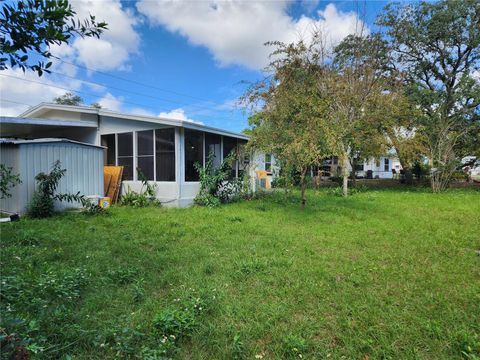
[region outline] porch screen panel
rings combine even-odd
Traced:
[[[214,168],[220,167],[222,161],[221,156],[221,136],[216,134],[205,133],[205,163],[207,160],[209,155],[211,154],[213,155],[213,159],[212,163]]]
[[[159,129],[155,130],[156,144],[156,181],[170,181],[174,182],[176,180],[175,171],[175,128],[168,128],[166,129]]]
[[[114,166],[116,164],[115,149],[115,134],[110,134],[108,135],[102,135],[101,138],[101,144],[104,148],[105,146],[104,153],[104,165],[110,165]]]
[[[237,153],[237,140],[236,138],[228,137],[223,137],[223,157],[224,159],[228,156],[233,152]],[[238,166],[238,161],[236,158],[232,164],[230,178],[235,178],[237,174],[236,175],[236,171]]]
[[[153,130],[138,131],[137,134],[137,179],[142,181],[142,175],[148,180],[154,180],[154,150],[153,143],[154,139],[153,137],[154,133]]]
[[[118,143],[117,147],[118,149],[118,155],[117,159],[118,161],[118,165],[124,167],[123,171],[123,175],[122,180],[133,180],[133,132],[123,133],[117,135],[117,139]]]
[[[195,163],[203,164],[203,133],[199,131],[185,129],[184,136],[185,134],[185,181],[190,182],[199,181],[199,176],[194,166]]]

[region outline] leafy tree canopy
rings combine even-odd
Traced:
[[[49,47],[54,44],[59,45],[69,42],[73,36],[90,37],[99,37],[102,32],[107,29],[107,24],[103,22],[97,22],[94,15],[90,15],[89,19],[80,20],[76,18],[76,13],[68,0],[18,0],[3,5],[0,14],[0,70],[19,67],[24,71],[28,69],[37,72],[40,77],[44,72],[48,72],[53,62],[47,61],[53,57]]]

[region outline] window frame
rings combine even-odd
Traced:
[[[264,156],[264,169],[266,172],[271,174],[272,172],[272,158],[273,160],[272,154],[268,153],[267,152]],[[271,157],[270,158],[270,161],[267,161],[267,156]],[[267,164],[269,164],[269,168],[267,171]]]
[[[384,172],[389,172],[390,170],[390,159],[388,158],[384,158]]]
[[[152,166],[152,179],[147,177],[147,181],[156,181],[156,156],[155,149],[156,145],[155,140],[155,129],[149,129],[143,130],[135,131],[136,143],[135,141],[136,149],[135,156],[136,160],[135,173],[135,181],[141,181],[138,178],[139,159],[151,158],[153,163]],[[139,133],[145,133],[150,131],[152,134],[152,155],[139,155]]]
[[[119,166],[119,159],[122,158],[132,158],[132,170],[131,179],[127,179],[124,181],[135,181],[137,180],[136,171],[136,140],[135,131],[126,131],[128,132],[115,133],[116,143],[116,166]],[[132,140],[132,155],[119,155],[119,135],[124,135],[127,134],[131,134]],[[123,180],[123,174],[122,176],[122,182]]]
[[[184,168],[183,175],[183,183],[199,183],[201,179],[193,180],[187,180],[187,142],[187,138],[186,134],[189,132],[194,133],[198,133],[201,138],[201,143],[200,147],[202,151],[201,156],[197,156],[199,161],[201,157],[202,166],[205,167],[205,132],[203,131],[192,129],[184,128],[183,131],[183,170]],[[195,162],[191,165],[193,166]]]
[[[176,127],[166,127],[164,128],[158,128],[154,130],[154,154],[155,176],[155,182],[177,182],[177,157],[176,134]],[[171,154],[173,151],[173,180],[159,180],[157,172],[157,159],[158,161],[157,153],[158,155],[157,146],[157,131],[159,132],[163,130],[173,130],[173,150],[167,151],[163,150],[161,154],[166,153]]]

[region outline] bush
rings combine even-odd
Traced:
[[[138,175],[142,182],[142,186],[139,193],[132,190],[128,187],[126,193],[121,196],[120,203],[121,205],[137,207],[138,208],[142,207],[155,206],[161,206],[160,200],[156,199],[156,195],[157,183],[151,184],[138,167],[137,169]]]
[[[221,165],[217,168],[213,166],[214,155],[210,152],[204,168],[200,163],[195,163],[195,168],[199,174],[200,182],[200,190],[198,194],[194,199],[194,203],[201,206],[215,207],[223,203],[231,202],[239,198],[242,191],[242,183],[236,179],[229,179],[231,170],[231,166],[236,157],[235,153],[232,152],[230,155],[225,158]]]
[[[451,181],[468,181],[469,176],[468,175],[468,174],[462,171],[456,171],[452,173],[451,177]]]
[[[53,215],[55,201],[79,202],[86,205],[86,200],[84,196],[79,193],[73,194],[56,194],[56,190],[61,179],[66,172],[66,169],[61,169],[60,161],[57,160],[53,165],[52,170],[48,174],[42,172],[36,175],[35,179],[37,182],[37,190],[34,192],[33,197],[27,209],[27,215],[36,218],[45,218]]]

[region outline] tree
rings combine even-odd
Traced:
[[[431,180],[432,191],[437,192],[445,189],[456,166],[456,162],[470,147],[465,145],[474,142],[479,129],[480,115],[480,82],[474,79],[474,74],[480,72],[480,4],[477,0],[454,1],[443,0],[438,2],[424,2],[409,4],[392,3],[387,6],[376,22],[386,28],[386,34],[392,48],[392,55],[395,63],[405,76],[405,81],[408,86],[408,95],[417,105],[421,111],[418,124],[424,140],[424,144],[433,169]]]
[[[63,95],[55,98],[52,101],[58,104],[77,106],[84,105],[84,101],[81,97],[70,92],[68,92]],[[96,109],[100,109],[102,108],[100,104],[96,102],[95,102],[88,105]]]
[[[386,44],[376,35],[369,36],[355,35],[349,35],[334,49],[333,61],[329,71],[324,71],[318,81],[318,86],[328,100],[327,123],[323,129],[327,136],[329,148],[338,158],[342,168],[343,188],[343,195],[348,197],[348,179],[349,175],[348,166],[355,168],[356,161],[378,156],[386,152],[388,145],[383,132],[386,122],[390,115],[390,109],[385,108],[386,100],[392,96],[392,92],[389,88],[389,80],[388,57]]]
[[[90,15],[89,19],[82,20],[76,19],[76,14],[68,0],[19,0],[3,4],[0,14],[0,71],[8,68],[8,61],[10,68],[19,67],[24,71],[28,69],[37,72],[40,77],[44,71],[48,73],[53,62],[47,61],[53,57],[49,47],[54,44],[59,45],[68,43],[73,36],[90,37],[99,37],[102,32],[107,29],[107,24],[103,22],[97,22],[94,15]]]
[[[296,43],[286,44],[277,41],[268,44],[276,47],[271,56],[274,60],[270,63],[269,70],[271,75],[253,85],[242,98],[243,102],[255,110],[249,121],[252,128],[251,133],[250,143],[253,148],[272,154],[280,161],[284,169],[298,171],[300,175],[301,197],[301,209],[305,207],[306,202],[305,191],[305,177],[308,166],[320,163],[322,159],[330,155],[327,151],[322,130],[323,113],[326,105],[315,85],[319,72],[323,71],[322,65],[323,61],[320,42],[313,41],[309,46],[302,41]]]
[[[67,105],[77,106],[83,104],[83,100],[81,97],[70,92],[68,92],[63,95],[55,98],[54,97],[53,101],[58,104]]]

